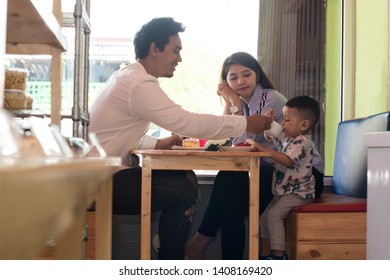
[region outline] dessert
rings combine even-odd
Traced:
[[[238,147],[246,147],[244,146],[248,147],[252,145],[253,144],[251,144],[247,142],[243,143],[245,142],[240,142],[242,143],[238,143],[233,146]]]
[[[200,147],[199,142],[199,140],[198,139],[188,138],[189,139],[184,139],[183,142],[183,147],[191,147],[196,148]]]

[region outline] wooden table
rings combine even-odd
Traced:
[[[0,259],[36,259],[45,247],[47,241],[52,240],[56,241],[56,259],[80,259],[84,258],[83,249],[83,232],[85,224],[86,209],[91,206],[92,202],[96,201],[96,259],[111,259],[112,192],[112,174],[121,164],[120,158],[96,159],[58,159],[42,158],[10,159],[0,158]]]
[[[220,152],[197,150],[134,150],[133,153],[141,156],[142,168],[142,195],[141,218],[141,251],[140,253],[141,259],[150,259],[151,254],[150,250],[151,202],[151,182],[152,170],[215,170],[238,171],[249,171],[250,180],[249,205],[249,259],[258,259],[259,235],[259,191],[260,157],[270,156],[270,153],[258,152],[246,152],[238,151]]]

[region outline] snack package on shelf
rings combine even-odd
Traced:
[[[27,87],[28,70],[20,68],[5,68],[5,82],[4,86],[5,90],[4,93],[4,108],[9,110],[28,109],[32,110],[33,99],[29,96],[26,95],[25,91]]]
[[[4,107],[7,109],[25,109],[27,104],[27,98],[24,91],[20,90],[17,90],[5,89],[4,96]]]
[[[33,102],[33,98],[29,96],[26,96],[26,109],[31,110],[32,110]]]
[[[27,84],[28,72],[26,69],[16,68],[5,68],[5,89],[12,89],[25,91],[27,87]]]

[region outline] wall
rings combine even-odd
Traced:
[[[356,94],[355,117],[362,117],[385,111],[387,110],[387,17],[387,0],[377,0],[375,1],[365,0],[356,2]]]
[[[325,175],[333,175],[333,166],[335,145],[337,130],[337,125],[340,120],[341,112],[341,101],[340,97],[341,91],[341,42],[341,27],[342,17],[341,0],[327,0],[326,17],[327,17],[326,24],[326,75],[325,82],[326,92],[325,115]]]
[[[387,77],[388,73],[387,66],[387,0],[378,0],[374,1],[366,0],[357,1],[353,0],[327,0],[326,50],[326,106],[325,129],[325,175],[332,175],[338,121],[362,117],[386,111],[388,107],[387,92]],[[345,24],[344,31],[342,25],[343,19]],[[342,51],[344,43],[344,54]],[[344,6],[344,16],[343,12],[343,2]]]

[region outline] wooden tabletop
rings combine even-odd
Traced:
[[[152,149],[144,150],[136,149],[131,151],[133,154],[154,155],[165,155],[180,156],[185,155],[208,156],[220,156],[225,157],[232,156],[247,156],[254,157],[252,156],[264,157],[271,156],[271,154],[266,152],[239,151],[208,151],[195,149],[193,150],[189,149],[183,150],[160,150]]]

